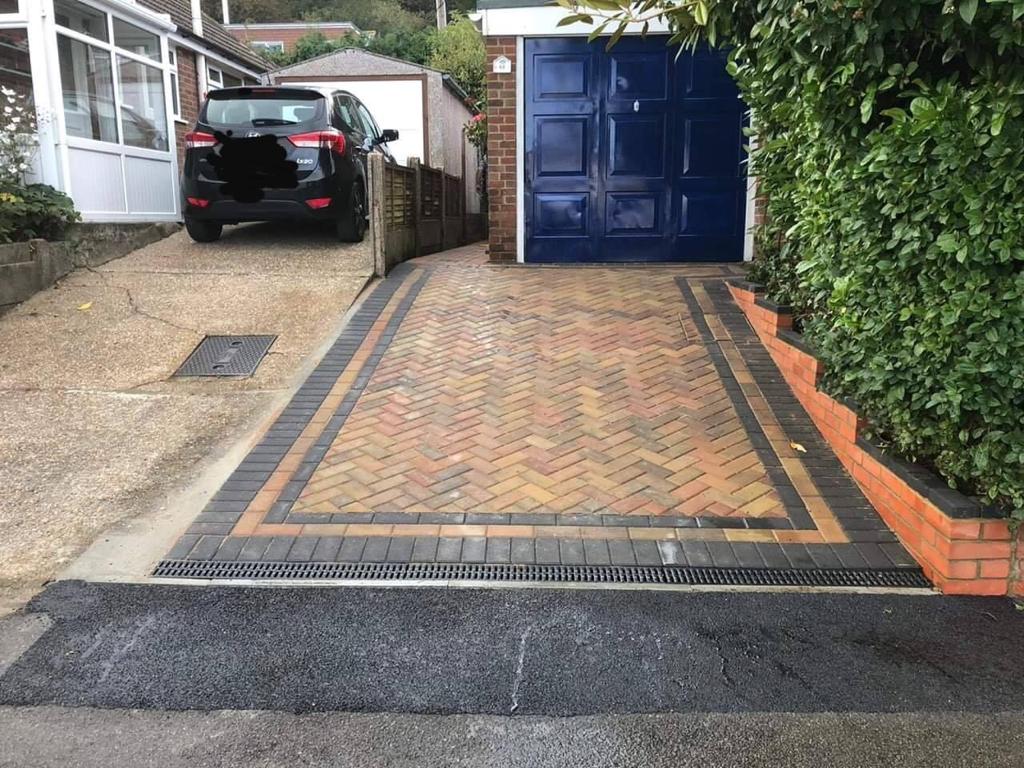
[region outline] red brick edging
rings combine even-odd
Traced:
[[[856,412],[816,388],[825,367],[801,345],[800,338],[792,332],[792,316],[787,309],[758,298],[760,286],[743,281],[731,281],[730,291],[802,405],[871,503],[940,591],[951,594],[1024,596],[1024,526],[1014,534],[1007,519],[986,516],[984,507],[950,488],[938,478],[920,468],[887,456],[858,435],[863,425]]]

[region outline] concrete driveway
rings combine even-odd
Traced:
[[[197,477],[270,413],[277,399],[285,398],[304,360],[335,334],[345,312],[367,282],[371,271],[368,246],[340,245],[326,232],[298,232],[287,226],[260,224],[229,228],[219,243],[196,245],[182,232],[94,270],[80,270],[0,318],[0,489],[0,529],[0,614],[49,579],[104,530],[143,511],[159,508],[168,493]],[[278,338],[253,378],[238,380],[171,379],[172,374],[205,334],[276,334]]]

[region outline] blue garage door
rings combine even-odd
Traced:
[[[525,193],[526,260],[530,262],[629,262],[736,261],[742,260],[745,199],[744,106],[725,68],[725,54],[707,49],[676,57],[677,48],[666,46],[666,38],[624,38],[608,53],[603,40],[590,43],[580,38],[547,38],[525,40]]]

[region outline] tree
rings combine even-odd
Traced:
[[[455,14],[452,23],[436,33],[433,43],[433,53],[429,60],[430,66],[450,74],[455,80],[478,105],[486,99],[486,54],[482,36],[470,20],[461,14]]]
[[[298,20],[317,21],[349,21],[365,31],[387,32],[410,32],[427,27],[426,21],[417,14],[405,9],[398,0],[230,0],[231,19],[236,22],[293,22]],[[204,8],[209,7],[208,12],[216,18],[220,18],[220,0],[204,0]]]

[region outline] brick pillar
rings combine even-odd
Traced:
[[[517,253],[516,232],[516,188],[518,181],[516,171],[516,69],[520,65],[516,60],[516,37],[487,37],[485,41],[487,54],[488,139],[487,144],[488,169],[487,182],[488,193],[489,257],[492,262],[515,262]],[[494,74],[491,65],[494,59],[502,55],[512,60],[512,72],[507,74]]]

